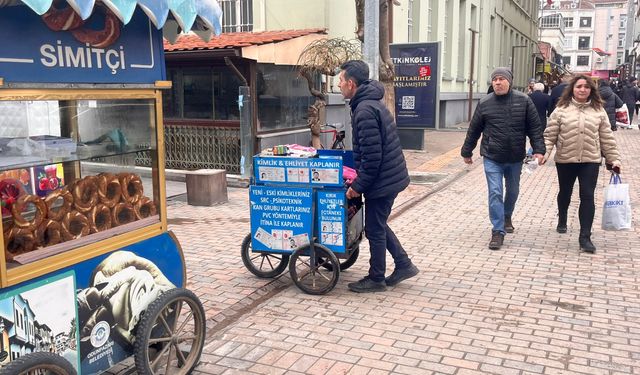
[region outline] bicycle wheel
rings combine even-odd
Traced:
[[[241,258],[246,268],[252,273],[258,277],[263,278],[272,278],[281,274],[286,268],[289,262],[290,254],[285,254],[262,252],[253,252],[251,248],[251,234],[248,234],[244,239],[241,246]]]
[[[334,253],[323,245],[318,244],[314,244],[315,259],[312,263],[310,255],[311,251],[309,245],[298,249],[291,255],[289,266],[290,275],[297,287],[307,294],[318,295],[326,294],[334,288],[339,278],[340,269],[338,260]]]

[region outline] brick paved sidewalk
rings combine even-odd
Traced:
[[[365,240],[358,263],[341,274],[336,288],[325,296],[309,296],[296,289],[286,272],[276,280],[258,279],[245,269],[240,258],[240,242],[249,229],[247,190],[231,189],[230,203],[210,208],[192,207],[176,200],[169,205],[169,220],[185,251],[190,288],[200,296],[207,312],[209,336],[197,374],[246,373],[281,374],[435,374],[640,374],[640,306],[639,277],[640,239],[637,231],[605,232],[599,229],[603,189],[606,177],[603,170],[598,187],[594,241],[599,250],[594,256],[578,252],[577,195],[571,206],[568,234],[555,233],[557,183],[553,166],[542,167],[522,178],[520,199],[514,217],[515,233],[507,236],[504,248],[496,253],[487,249],[490,232],[486,200],[486,185],[481,167],[466,169],[453,150],[450,155],[411,165],[432,168],[458,180],[407,193],[391,224],[422,273],[381,294],[350,294],[345,285],[365,275],[368,265],[368,249]],[[615,135],[625,159],[622,179],[631,184],[632,202],[640,202],[640,170],[632,160],[640,151],[640,131],[618,131]],[[635,219],[640,210],[634,208]]]

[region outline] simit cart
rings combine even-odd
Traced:
[[[254,182],[250,187],[251,233],[245,237],[241,247],[242,260],[247,269],[258,277],[269,278],[278,276],[289,266],[290,275],[297,287],[309,294],[326,294],[334,288],[341,272],[354,264],[359,254],[359,244],[363,235],[363,210],[361,197],[347,201],[345,185],[343,181],[343,165],[353,167],[352,151],[328,150],[318,150],[317,157],[307,158],[284,156],[254,156]]]
[[[165,79],[162,31],[157,30],[164,25],[169,37],[196,24],[205,38],[220,28],[220,10],[215,0],[101,0],[21,0],[0,0],[0,125],[0,193],[2,200],[0,271],[0,374],[98,374],[133,356],[138,374],[188,374],[198,364],[205,338],[205,313],[197,296],[185,289],[186,275],[184,255],[174,234],[167,229],[162,108],[162,89],[171,86]]]

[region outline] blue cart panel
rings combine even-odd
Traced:
[[[342,171],[343,163],[342,158],[337,156],[329,156],[317,158],[275,157],[264,157],[257,155],[254,158],[254,172],[256,184],[285,185],[290,186],[301,185],[322,187],[323,186],[334,186],[339,187],[343,185]]]

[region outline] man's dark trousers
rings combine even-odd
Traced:
[[[392,255],[396,269],[402,269],[411,266],[411,261],[396,236],[387,223],[393,204],[397,194],[390,195],[371,199],[365,197],[365,233],[369,242],[370,248],[370,263],[369,278],[374,281],[381,282],[385,281],[386,261],[386,249]]]

